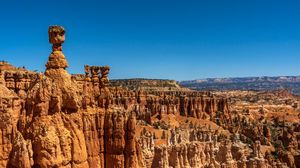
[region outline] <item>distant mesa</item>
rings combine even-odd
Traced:
[[[179,82],[180,85],[194,90],[221,90],[225,91],[234,90],[249,90],[264,91],[268,91],[282,89],[287,89],[294,93],[295,94],[300,95],[300,76],[278,76],[272,77],[265,76],[261,77],[250,77],[228,78],[210,78],[199,80],[195,80],[183,81]]]
[[[189,89],[187,88],[185,88],[179,85],[177,81],[173,80],[161,79],[154,79],[138,78],[135,78],[131,79],[118,79],[110,80],[110,86],[116,87],[117,86],[127,88],[131,90],[135,90],[154,91],[189,91]]]

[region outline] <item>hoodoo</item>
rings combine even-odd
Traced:
[[[268,124],[256,122],[247,118],[239,113],[231,111],[230,101],[238,102],[236,99],[230,100],[224,96],[211,93],[194,91],[181,87],[175,82],[156,80],[147,81],[143,80],[116,81],[112,86],[109,81],[110,66],[84,66],[84,74],[78,74],[70,75],[67,71],[68,63],[62,51],[66,30],[61,26],[50,26],[48,31],[49,35],[49,41],[52,45],[52,51],[46,64],[45,73],[39,73],[24,69],[16,68],[5,62],[1,62],[0,79],[0,167],[19,168],[159,168],[205,168],[209,167],[244,168],[271,168],[294,167],[299,166],[299,155],[296,155],[299,138],[294,131],[299,130],[299,125],[289,125],[283,132],[281,138],[285,143],[281,144],[290,151],[280,151],[277,159],[272,157],[269,149],[275,129]],[[127,87],[118,86],[125,83]],[[156,87],[150,87],[154,82]],[[166,85],[170,89],[163,89]],[[251,146],[246,143],[251,142]]]

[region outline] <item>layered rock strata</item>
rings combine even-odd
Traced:
[[[19,168],[122,168],[199,168],[217,167],[236,168],[272,168],[299,167],[299,138],[300,126],[296,124],[283,124],[283,130],[274,123],[263,120],[259,122],[240,114],[231,112],[229,99],[215,95],[210,92],[198,92],[180,88],[174,81],[164,81],[167,86],[174,86],[178,89],[131,89],[114,86],[110,88],[108,75],[110,70],[109,66],[84,66],[84,74],[70,75],[67,71],[68,63],[62,51],[62,45],[65,40],[65,29],[60,26],[50,26],[49,31],[49,41],[52,45],[52,51],[46,64],[46,69],[43,74],[22,69],[13,68],[6,63],[1,66],[0,75],[0,167]],[[282,142],[277,149],[275,158],[273,150],[264,150],[271,147],[276,142]],[[171,124],[175,117],[177,126]],[[263,107],[259,114],[265,114]],[[274,139],[274,130],[276,134]]]
[[[27,168],[34,167],[41,167],[45,168],[50,167],[78,168],[93,167],[97,168],[106,167],[143,167],[143,162],[139,155],[139,146],[136,142],[135,130],[136,126],[136,118],[135,114],[128,111],[121,107],[109,107],[108,98],[110,97],[110,93],[107,87],[108,80],[109,66],[99,67],[100,73],[93,74],[93,80],[86,79],[81,86],[66,70],[68,64],[62,50],[62,44],[65,38],[65,31],[63,27],[59,26],[51,26],[49,29],[49,40],[52,45],[52,52],[46,65],[46,70],[44,74],[40,74],[32,72],[23,72],[1,71],[1,78],[0,89],[1,93],[0,102],[1,126],[0,149],[2,150],[0,160],[1,167]],[[89,85],[91,81],[94,85]]]

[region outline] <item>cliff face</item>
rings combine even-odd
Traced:
[[[144,161],[143,150],[136,135],[138,132],[136,119],[143,120],[151,124],[152,116],[158,115],[160,117],[171,114],[187,117],[204,118],[215,116],[217,110],[228,114],[228,108],[226,104],[226,100],[215,98],[207,93],[192,92],[188,90],[174,91],[133,91],[117,88],[108,88],[108,79],[109,67],[85,66],[85,75],[69,75],[66,69],[68,63],[62,51],[62,44],[64,40],[64,28],[57,26],[49,27],[49,41],[53,44],[52,51],[46,64],[46,70],[44,74],[40,74],[29,71],[16,71],[8,69],[1,71],[1,78],[0,87],[3,97],[1,97],[1,133],[0,142],[2,150],[0,160],[1,167],[93,167],[97,168],[106,167],[124,167],[128,168],[135,167],[148,167]],[[166,84],[178,87],[174,81]],[[153,162],[152,167],[157,163]]]
[[[19,116],[21,111],[20,104],[20,100],[16,94],[8,89],[2,84],[0,84],[0,112],[1,110],[0,117],[0,135],[1,142],[0,140],[1,149],[0,147],[1,152],[0,153],[0,165],[1,167],[5,167],[8,163],[8,161],[10,157],[10,153],[13,147],[13,143],[16,135],[17,135],[17,124]],[[22,143],[23,139],[21,142]]]
[[[84,66],[85,74],[71,75],[66,71],[68,63],[62,51],[62,44],[65,38],[65,29],[59,26],[50,26],[49,31],[49,41],[52,45],[52,51],[46,64],[46,69],[44,74],[23,70],[4,68],[0,69],[0,167],[19,168],[148,168],[206,168],[210,167],[245,168],[271,168],[294,167],[299,166],[299,157],[294,150],[299,147],[299,137],[292,132],[300,132],[299,126],[288,127],[283,132],[281,138],[284,147],[292,150],[279,152],[278,159],[273,158],[270,153],[261,150],[263,144],[271,144],[271,128],[266,124],[255,124],[237,114],[232,114],[229,107],[228,99],[223,96],[216,96],[209,92],[198,92],[180,88],[174,81],[165,81],[162,86],[160,81],[142,81],[142,85],[155,85],[154,89],[131,89],[127,87],[109,86],[108,76],[110,68],[106,66]],[[178,88],[164,90],[158,89],[166,87]],[[247,142],[249,139],[253,141],[250,148]],[[265,136],[268,138],[256,138]],[[241,137],[238,133],[242,133]]]
[[[112,95],[111,100],[111,104],[114,105],[121,106],[131,111],[135,111],[138,119],[142,119],[151,124],[151,116],[158,115],[159,119],[164,115],[168,115],[170,114],[183,116],[188,117],[192,117],[200,119],[214,119],[217,117],[218,113],[222,113],[222,119],[230,117],[229,108],[228,103],[226,98],[216,97],[207,92],[181,91],[137,91],[133,92],[125,89],[117,87],[110,88]]]
[[[110,94],[107,88],[107,76],[109,68],[105,67],[96,67],[97,73],[94,67],[87,68],[83,87],[75,79],[74,81],[65,69],[68,64],[63,54],[61,45],[64,41],[64,28],[57,26],[49,27],[49,33],[50,41],[53,45],[53,50],[46,65],[47,68],[44,74],[37,74],[29,71],[17,72],[6,70],[1,72],[0,93],[0,113],[1,117],[0,128],[1,132],[0,143],[1,156],[0,159],[0,167],[18,167],[22,168],[39,167],[71,167],[76,168],[93,167],[97,168],[106,167],[139,167],[143,165],[142,160],[139,160],[138,145],[136,142],[135,130],[136,124],[135,114],[127,111],[123,108],[110,107],[108,99]]]

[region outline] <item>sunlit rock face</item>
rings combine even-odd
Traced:
[[[48,31],[49,35],[49,41],[52,45],[52,51],[46,64],[46,69],[44,73],[33,72],[22,68],[16,68],[4,62],[0,64],[0,167],[19,168],[158,168],[206,168],[210,167],[223,168],[266,168],[299,167],[299,154],[298,156],[300,125],[285,126],[280,137],[284,149],[279,152],[278,159],[272,156],[272,150],[264,150],[273,143],[274,127],[265,123],[254,123],[251,117],[247,118],[231,111],[230,100],[224,96],[218,96],[209,92],[198,92],[182,88],[173,81],[150,81],[141,83],[149,85],[155,82],[156,89],[133,89],[110,85],[108,75],[109,77],[110,66],[84,66],[84,74],[70,75],[67,71],[68,63],[62,51],[62,45],[65,40],[66,30],[60,26],[50,26]],[[259,113],[264,116],[267,112],[262,107]],[[166,85],[174,89],[161,89]]]
[[[85,79],[80,83],[71,76],[66,70],[68,63],[62,51],[62,44],[65,39],[65,29],[60,26],[50,26],[48,31],[49,35],[49,41],[52,45],[52,51],[46,64],[46,70],[44,74],[40,74],[25,70],[23,71],[11,71],[7,68],[1,71],[1,77],[0,90],[1,94],[0,101],[1,118],[0,127],[1,133],[0,142],[1,148],[0,167],[18,167],[22,168],[37,167],[65,167],[84,168],[93,167],[97,168],[106,167],[139,167],[143,165],[142,160],[138,160],[137,146],[135,134],[136,121],[135,114],[127,111],[123,108],[110,107],[109,99],[110,93],[108,87],[108,82],[109,66],[94,66],[86,69]]]

